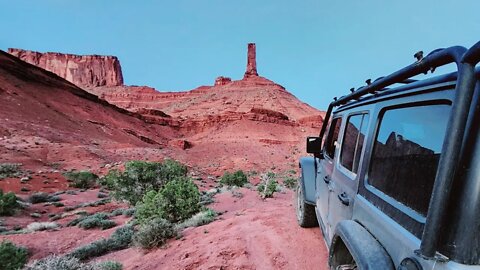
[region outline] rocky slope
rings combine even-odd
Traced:
[[[9,48],[8,52],[24,61],[52,72],[80,87],[114,86],[123,85],[123,76],[119,60],[114,56],[87,55],[83,56],[70,54],[52,53],[53,52],[43,53],[19,49]]]
[[[294,167],[304,147],[305,136],[317,133],[322,122],[324,113],[300,101],[279,84],[258,75],[255,56],[255,44],[249,44],[248,49],[246,73],[241,80],[232,80],[226,77],[218,77],[213,86],[202,86],[190,91],[180,92],[161,92],[149,87],[118,85],[89,86],[83,88],[103,100],[138,115],[152,127],[162,126],[171,128],[175,135],[168,138],[163,153],[193,166],[197,166],[210,173],[221,174],[226,170],[236,169],[253,170],[286,170]],[[58,54],[44,54],[45,62],[54,63]],[[94,71],[78,69],[77,74],[81,77]],[[99,81],[107,81],[106,78],[98,77]],[[50,55],[56,56],[48,61]],[[143,140],[149,142],[148,137]]]
[[[78,167],[86,168],[90,167],[97,168],[104,164],[124,159],[131,159],[149,156],[139,153],[151,149],[158,153],[158,149],[168,145],[168,140],[176,136],[176,132],[171,128],[163,126],[146,124],[140,116],[112,105],[66,81],[52,73],[24,62],[4,52],[0,51],[0,127],[0,162],[20,162],[28,166],[41,167],[56,163],[67,168]]]

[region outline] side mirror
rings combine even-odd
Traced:
[[[307,145],[306,150],[307,148],[307,153],[318,155],[321,151],[321,139],[318,137],[307,137]]]

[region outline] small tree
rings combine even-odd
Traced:
[[[144,197],[141,203],[137,204],[137,211],[135,215],[142,223],[155,218],[162,218],[174,223],[180,221],[190,218],[200,210],[200,193],[193,181],[185,177],[178,178],[168,183],[159,191],[149,191]]]
[[[116,170],[110,171],[107,176],[107,182],[112,188],[113,195],[116,199],[125,200],[134,205],[135,204],[142,199],[143,195],[149,190],[160,190],[167,183],[178,177],[185,177],[187,173],[187,167],[179,162],[168,159],[161,163],[140,161],[131,161],[126,163],[124,172],[120,172]]]

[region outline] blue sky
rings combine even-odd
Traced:
[[[221,75],[239,79],[243,76],[246,63],[246,44],[254,41],[257,45],[257,62],[259,74],[281,84],[300,99],[319,109],[325,109],[333,97],[343,95],[352,87],[360,87],[368,77],[374,79],[394,71],[413,62],[413,54],[420,49],[427,52],[437,48],[458,45],[469,47],[480,39],[480,1],[410,1],[352,1],[286,1],[282,0],[202,1],[195,0],[187,1],[70,0],[14,1],[0,0],[0,21],[3,30],[0,36],[0,49],[5,50],[10,47],[42,51],[54,51],[79,54],[102,54],[118,56],[121,62],[126,85],[149,85],[161,91],[174,91],[189,90],[201,85],[212,85],[215,78]]]

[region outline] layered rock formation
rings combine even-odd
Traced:
[[[214,84],[215,86],[224,85],[229,83],[233,80],[232,79],[228,77],[220,76],[215,79],[215,83]]]
[[[121,80],[106,81],[102,83],[85,82],[82,78],[72,81],[78,84],[83,83],[83,89],[114,105],[127,110],[141,118],[147,125],[157,128],[161,128],[168,142],[140,132],[133,128],[121,128],[124,133],[153,147],[162,147],[164,154],[212,172],[222,173],[233,168],[248,170],[268,170],[273,164],[278,169],[285,170],[296,164],[304,144],[305,137],[317,133],[323,121],[324,113],[299,100],[282,86],[266,78],[259,76],[257,72],[255,44],[248,44],[246,75],[238,81],[223,76],[216,78],[214,86],[201,86],[190,91],[172,92],[161,92],[147,86],[128,86],[121,84]],[[79,63],[70,61],[71,55],[54,54],[46,60],[42,60],[46,54],[26,53],[10,50],[10,54],[15,54],[22,59],[48,69],[54,59],[64,59],[65,63],[56,66],[66,66]],[[74,69],[75,74],[95,74],[91,65],[78,65],[78,69]],[[73,77],[57,70],[58,74],[69,78]],[[106,78],[106,76],[96,75],[93,78]]]
[[[117,57],[113,56],[87,55],[82,56],[78,55],[57,53],[43,53],[19,49],[9,48],[8,52],[24,61],[50,71],[80,87],[116,86],[123,85],[123,77],[120,63]]]
[[[247,61],[247,66],[246,71],[244,75],[244,78],[246,78],[254,76],[258,76],[256,64],[256,47],[255,43],[250,43],[248,44]]]

